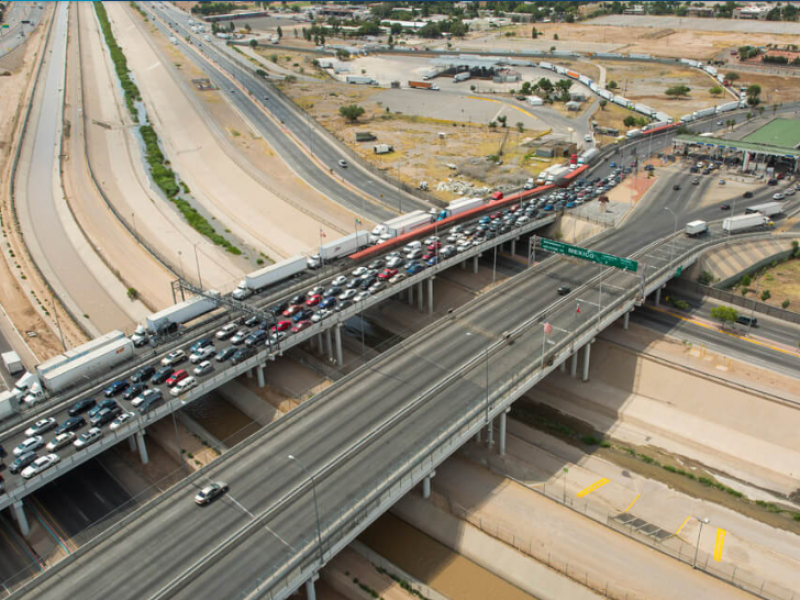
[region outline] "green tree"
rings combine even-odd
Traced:
[[[748,101],[748,103],[754,106],[758,104],[760,100],[760,95],[762,90],[760,84],[750,84],[746,89],[746,94]]]
[[[521,122],[517,122],[516,125],[517,129],[521,134],[524,130],[524,124]]]
[[[521,89],[521,93],[527,95],[531,94],[531,83],[527,81],[526,81],[522,83]]]
[[[623,123],[626,128],[630,128],[635,126],[637,122],[635,117],[631,115],[625,117],[623,121]]]
[[[507,126],[507,118],[505,115],[501,115],[496,118],[501,123],[501,127],[506,128]]]
[[[680,98],[688,96],[691,90],[692,89],[685,85],[677,85],[669,87],[665,91],[665,95],[676,98]]]
[[[464,22],[460,20],[456,20],[451,23],[449,28],[449,32],[452,36],[457,37],[463,38],[468,31],[468,27]]]
[[[609,90],[613,90],[618,88],[619,87],[617,82],[614,80],[612,80],[608,82],[607,87]]]
[[[336,50],[336,55],[338,59],[344,60],[349,59],[351,55],[349,51],[343,48],[340,48]]]
[[[711,88],[710,87],[709,92],[712,96],[717,97],[723,94],[723,88],[719,86],[715,86]]]
[[[538,38],[539,34],[536,27],[534,26],[532,29],[532,39],[534,39],[534,40]]]
[[[605,99],[601,99],[599,103],[601,110],[605,110],[606,107],[608,103],[609,102]]]
[[[763,290],[761,294],[761,302],[765,302],[771,298],[771,292],[768,290]]]
[[[738,313],[734,308],[726,306],[718,306],[711,309],[711,317],[719,322],[724,330],[726,324],[735,322],[738,318]]]
[[[554,33],[553,38],[554,40],[558,41],[559,39],[559,37],[557,33]]]
[[[740,77],[738,73],[734,72],[730,72],[725,75],[725,79],[730,82],[732,83],[740,79]]]
[[[496,128],[496,121],[493,120],[488,123],[488,127],[493,129]]]
[[[396,36],[402,34],[403,28],[401,24],[399,23],[392,23],[391,28],[391,33]]]
[[[250,47],[254,49],[256,49],[258,45],[258,43],[256,39],[251,39],[249,43]]]
[[[279,25],[276,30],[277,34],[279,38],[282,38],[283,36],[282,28]]]
[[[354,122],[358,120],[365,112],[364,108],[354,104],[350,105],[339,107],[339,114],[350,122]]]

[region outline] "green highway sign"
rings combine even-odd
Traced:
[[[546,251],[583,259],[603,265],[633,272],[638,272],[638,262],[625,258],[607,254],[557,241],[541,238],[541,248]]]

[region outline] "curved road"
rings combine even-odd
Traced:
[[[44,8],[36,8],[36,2],[9,2],[7,8],[3,24],[10,27],[0,29],[0,58],[27,42],[30,34],[42,19]],[[29,24],[22,24],[23,20],[32,22]]]
[[[90,321],[89,328],[95,334],[126,326],[133,323],[130,317],[120,308],[86,265],[82,256],[94,252],[79,233],[84,246],[79,252],[66,229],[70,226],[76,227],[65,201],[60,183],[59,158],[63,94],[66,66],[68,3],[59,3],[56,9],[55,22],[44,69],[37,86],[29,130],[17,176],[18,181],[24,179],[16,194],[21,223],[26,243],[39,268],[74,316],[85,324]],[[85,313],[89,319],[82,318]]]

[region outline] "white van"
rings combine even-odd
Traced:
[[[180,381],[171,391],[172,396],[178,396],[188,391],[197,385],[197,381],[195,377],[190,376]]]
[[[527,190],[531,190],[535,186],[535,182],[533,178],[528,178],[524,185],[524,189]]]
[[[404,252],[407,254],[411,253],[416,250],[420,250],[422,247],[422,242],[418,240],[407,243],[404,248]]]

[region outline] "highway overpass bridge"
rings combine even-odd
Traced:
[[[554,369],[561,368],[587,379],[592,340],[601,330],[630,313],[648,294],[655,293],[682,268],[689,266],[707,249],[728,241],[716,223],[709,237],[697,239],[674,234],[632,254],[640,266],[636,275],[582,262],[574,265],[554,256],[474,300],[362,367],[120,522],[16,592],[13,597],[40,598],[102,598],[113,588],[115,598],[211,598],[254,597],[285,598],[314,577],[322,566],[392,504],[422,481],[425,495],[437,465],[485,428],[492,444],[492,422],[499,420],[498,452],[504,452],[506,413],[512,403]],[[203,510],[192,505],[195,488],[210,480],[224,480],[232,486],[229,496]],[[608,233],[595,245],[598,250],[623,254],[625,249],[642,241]],[[573,294],[560,298],[554,289],[560,284],[573,284]],[[754,240],[771,234],[743,234]]]

